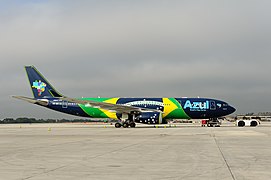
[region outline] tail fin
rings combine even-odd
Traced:
[[[56,91],[53,87],[42,75],[34,66],[25,66],[25,67],[30,84],[33,94],[36,99],[38,98],[42,98],[59,97],[63,97],[61,94]]]

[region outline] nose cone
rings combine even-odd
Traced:
[[[229,115],[230,114],[236,111],[236,109],[234,107],[230,106],[228,108]]]

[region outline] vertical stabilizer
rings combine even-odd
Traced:
[[[62,97],[62,95],[56,91],[53,87],[42,75],[34,66],[25,66],[25,67],[30,84],[30,86],[34,96],[36,99],[41,98],[60,97]]]

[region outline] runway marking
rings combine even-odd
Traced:
[[[224,155],[218,143],[215,135],[213,131],[212,133],[212,136],[219,151],[220,152],[223,159],[227,167],[229,172],[230,172],[232,179],[235,180],[234,174],[233,173]]]
[[[24,180],[25,180],[33,178],[37,176],[38,175],[45,174],[58,170],[66,167],[70,165],[65,165],[63,166],[62,166],[52,169],[45,171],[41,173],[34,174],[28,177],[24,178],[21,179]]]

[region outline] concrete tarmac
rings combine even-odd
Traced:
[[[59,180],[90,179],[115,179],[117,180],[138,179],[146,180],[151,179],[168,179],[172,180],[187,179],[204,180],[217,179],[221,180],[244,179],[271,179],[271,127],[262,125],[258,127],[245,127],[241,128],[232,126],[226,126],[218,128],[212,128],[196,126],[178,126],[169,128],[148,126],[142,126],[132,129],[116,129],[108,125],[88,125],[58,124],[30,124],[21,125],[17,124],[15,125],[0,125],[0,180],[40,180],[55,179]]]

